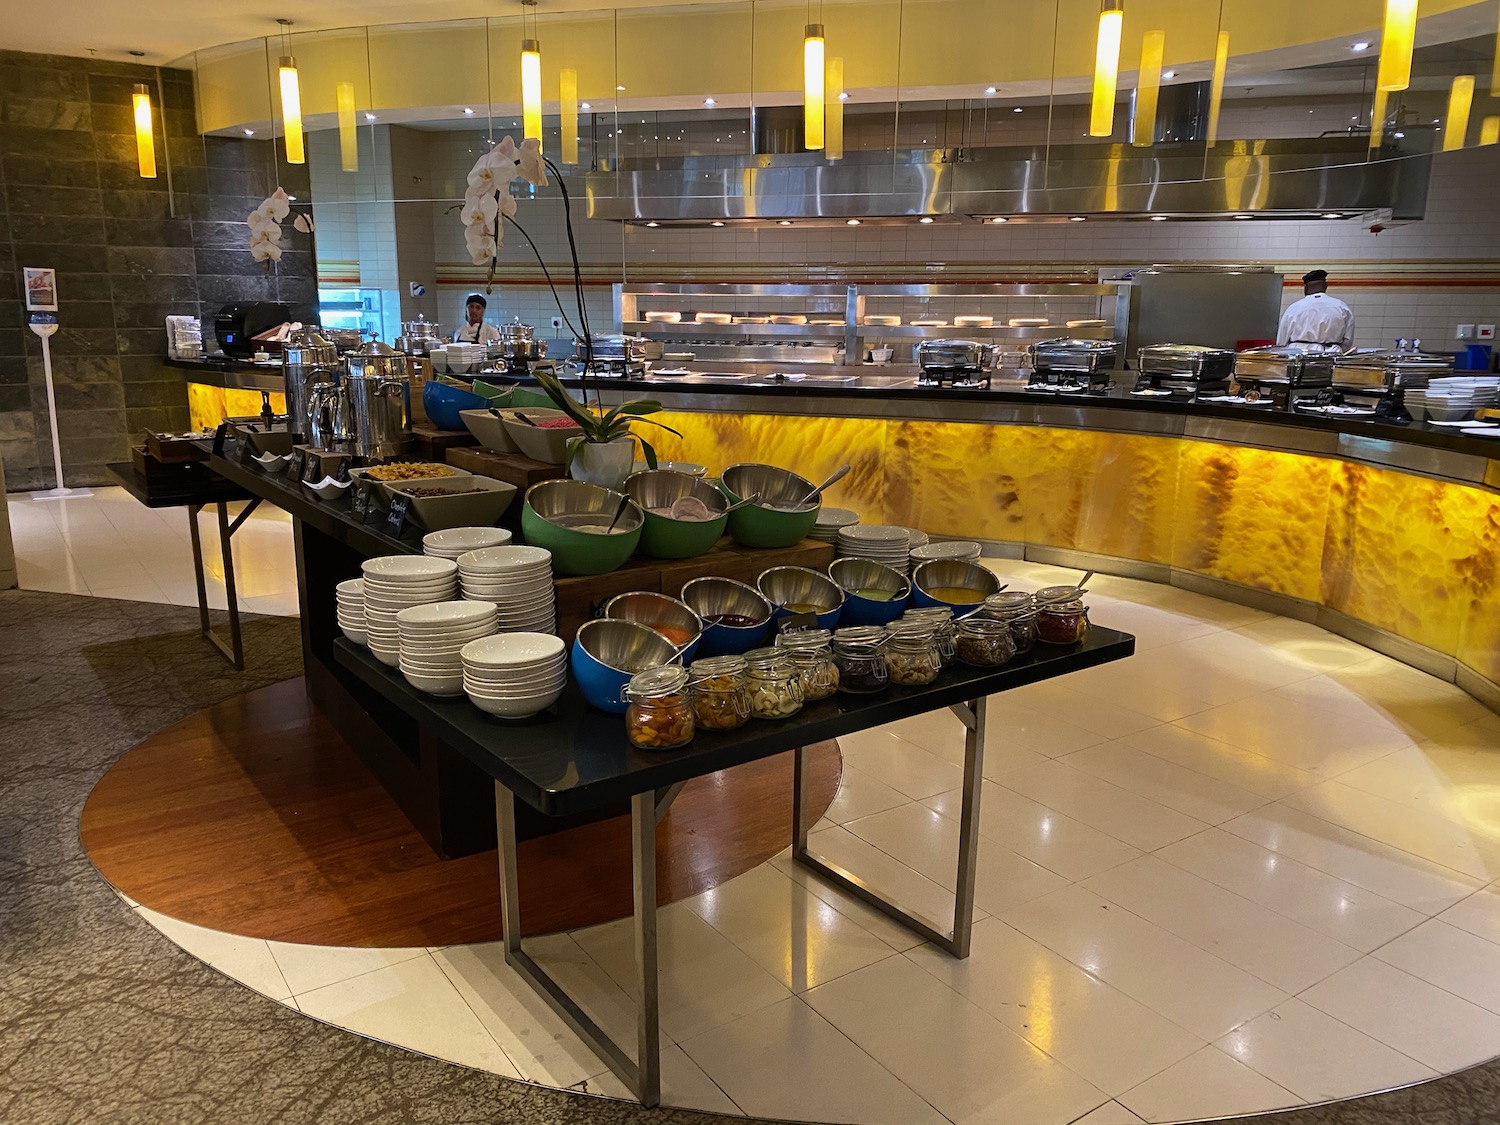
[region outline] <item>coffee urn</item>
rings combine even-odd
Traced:
[[[410,365],[408,357],[377,341],[373,341],[345,358],[347,369],[343,382],[343,392],[347,399],[352,440],[352,452],[364,463],[377,463],[406,455],[411,443]]]
[[[319,383],[337,383],[339,375],[337,348],[314,328],[305,326],[293,330],[283,349],[283,369],[288,425],[294,443],[306,443],[311,435],[311,391]]]

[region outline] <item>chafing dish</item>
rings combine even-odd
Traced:
[[[1070,393],[1103,392],[1110,386],[1110,373],[1119,363],[1120,341],[1105,340],[1057,338],[1032,344],[1025,350],[1031,374],[1027,387],[1030,391]]]
[[[395,342],[396,349],[408,355],[427,356],[432,349],[442,347],[444,343],[440,326],[419,316],[416,320],[402,323],[402,332]]]
[[[1447,374],[1453,369],[1450,357],[1411,350],[1358,349],[1335,358],[1331,386],[1325,389],[1308,409],[1315,412],[1335,412],[1343,414],[1362,414],[1379,420],[1402,424],[1410,422],[1412,418],[1404,403],[1406,389],[1426,387],[1432,377]]]
[[[663,358],[662,342],[631,335],[595,335],[591,339],[594,374],[618,377],[645,374],[650,362]],[[580,363],[587,363],[587,351],[582,340],[575,341],[574,359]]]
[[[1298,400],[1316,394],[1319,388],[1330,386],[1333,380],[1334,363],[1341,350],[1335,346],[1293,344],[1284,346],[1249,349],[1235,355],[1233,393],[1251,402],[1271,402],[1282,409],[1293,410]]]
[[[1137,353],[1138,379],[1132,394],[1144,397],[1182,395],[1194,400],[1201,391],[1225,389],[1234,369],[1235,353],[1227,349],[1185,344],[1157,344],[1140,348]]]
[[[512,321],[499,327],[499,352],[508,371],[515,374],[526,374],[533,363],[546,357],[547,349],[545,341],[535,339],[535,327],[522,323],[518,317]]]
[[[951,386],[965,388],[988,388],[990,384],[990,373],[995,368],[999,352],[995,345],[961,339],[925,340],[916,345],[914,353],[919,369],[918,386]]]

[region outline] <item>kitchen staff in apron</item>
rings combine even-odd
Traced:
[[[1354,316],[1348,305],[1327,293],[1329,276],[1326,270],[1315,269],[1302,276],[1304,296],[1289,306],[1282,315],[1278,326],[1277,345],[1312,344],[1335,345],[1346,351],[1353,347]]]
[[[498,330],[494,326],[484,322],[484,316],[487,305],[485,297],[478,293],[471,293],[466,300],[467,322],[454,333],[454,342],[486,344],[499,341],[500,337]]]

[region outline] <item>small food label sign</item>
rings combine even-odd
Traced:
[[[400,538],[404,530],[411,501],[411,497],[396,492],[392,496],[387,514],[386,533],[395,538]]]
[[[376,488],[376,483],[368,477],[361,476],[354,479],[352,505],[353,514],[362,521],[370,513]]]
[[[303,447],[294,447],[291,452],[287,473],[289,479],[294,481],[302,479],[307,463],[307,450]]]

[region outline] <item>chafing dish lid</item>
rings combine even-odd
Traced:
[[[1430,353],[1393,351],[1382,349],[1358,349],[1335,357],[1336,366],[1378,367],[1401,370],[1426,370],[1431,371],[1452,369],[1452,359],[1446,355]]]
[[[1236,354],[1231,350],[1200,345],[1165,343],[1144,346],[1138,350],[1141,357],[1169,359],[1174,358],[1196,360],[1200,361],[1221,358],[1232,358]]]
[[[1120,341],[1110,340],[1057,338],[1038,342],[1029,346],[1034,351],[1040,353],[1056,351],[1101,353],[1117,351]]]
[[[1338,345],[1327,345],[1311,343],[1276,346],[1266,346],[1246,349],[1237,353],[1238,357],[1246,359],[1275,360],[1294,360],[1308,357],[1334,359],[1343,354]]]

